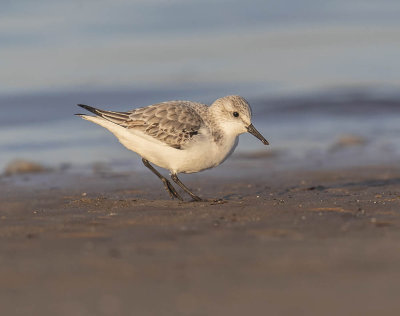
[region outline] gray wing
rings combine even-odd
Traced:
[[[205,105],[188,101],[169,101],[140,108],[127,112],[117,112],[107,111],[85,107],[88,110],[104,118],[129,129],[137,129],[150,136],[176,149],[180,149],[190,140],[200,136],[200,128],[204,125],[204,121],[200,116],[193,108],[193,106],[200,107],[205,107]]]
[[[195,103],[187,101],[169,101],[134,110],[133,110],[129,116],[129,120],[125,123],[127,128],[138,129],[147,134],[167,144],[172,147],[179,149],[192,138],[199,134],[200,130],[204,123],[202,118],[200,116],[192,107]],[[198,106],[201,104],[195,104]]]

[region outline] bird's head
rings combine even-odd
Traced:
[[[218,99],[211,105],[210,110],[216,115],[218,122],[223,128],[225,132],[235,135],[239,135],[246,132],[250,133],[262,141],[264,145],[269,145],[268,141],[255,129],[251,122],[252,113],[251,108],[249,104],[243,97],[234,95],[223,97]]]

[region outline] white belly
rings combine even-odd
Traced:
[[[168,162],[171,168],[165,168],[180,173],[192,173],[215,167],[222,163],[224,161],[232,154],[238,143],[238,137],[227,142],[226,141],[222,147],[213,141],[204,142],[185,150],[178,150],[173,160]]]
[[[232,154],[238,143],[238,137],[226,137],[223,143],[219,144],[215,143],[212,139],[204,138],[194,145],[184,149],[176,149],[165,144],[138,131],[128,130],[127,129],[98,117],[88,116],[81,116],[85,119],[91,121],[104,127],[114,134],[125,147],[135,152],[144,158],[158,166],[169,170],[173,173],[192,173],[197,172],[217,166]]]

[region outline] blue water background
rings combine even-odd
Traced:
[[[267,99],[253,98],[248,99],[253,106],[254,117],[253,121],[258,130],[270,141],[271,145],[265,148],[257,139],[250,135],[242,135],[236,153],[239,159],[241,154],[260,154],[259,160],[274,160],[279,163],[302,166],[310,164],[314,166],[329,162],[325,167],[331,167],[335,165],[353,166],[371,163],[396,162],[400,157],[400,98],[393,99],[359,95],[327,95]],[[57,169],[62,165],[70,165],[75,168],[89,166],[99,162],[110,165],[115,170],[132,170],[140,167],[140,159],[119,144],[112,134],[103,128],[72,115],[84,111],[75,105],[76,100],[104,108],[123,110],[163,100],[170,99],[177,95],[181,100],[189,98],[208,103],[212,102],[218,92],[209,91],[159,91],[156,97],[151,92],[141,93],[122,92],[108,93],[39,95],[24,97],[0,98],[0,104],[10,104],[21,110],[9,113],[7,119],[1,120],[0,139],[0,168],[14,159],[24,159],[38,162]],[[336,147],[340,138],[347,135],[362,139],[362,145]],[[268,153],[277,154],[269,158]],[[246,160],[252,165],[252,159]]]
[[[109,132],[72,115],[80,110],[74,104],[85,103],[107,109],[125,110],[166,100],[185,99],[207,103],[227,94],[241,94],[253,105],[255,125],[272,144],[268,150],[249,135],[242,135],[237,154],[270,150],[277,153],[278,161],[304,162],[355,165],[364,163],[397,162],[399,154],[400,46],[400,2],[392,0],[326,1],[309,0],[261,1],[187,1],[179,0],[123,1],[22,1],[4,1],[0,15],[0,171],[13,159],[27,159],[54,167],[69,164],[75,167],[104,162],[121,169],[136,168],[138,159],[120,145]],[[335,144],[346,133],[364,139],[364,145],[339,149]]]

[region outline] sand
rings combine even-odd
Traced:
[[[192,188],[202,188],[195,193],[207,198],[223,198],[222,202],[187,202],[171,201],[156,178],[146,172],[123,174],[111,172],[79,175],[66,172],[53,172],[0,178],[0,281],[0,309],[2,315],[268,315],[400,315],[400,169],[394,166],[371,166],[362,168],[303,171],[263,170],[239,176],[200,174],[183,177],[183,181]]]

